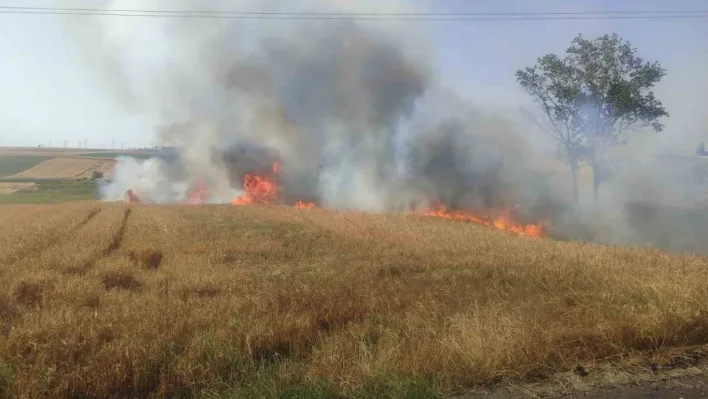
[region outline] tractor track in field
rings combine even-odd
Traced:
[[[29,255],[34,254],[40,254],[55,245],[61,242],[69,235],[77,231],[85,226],[99,214],[104,210],[101,208],[95,208],[90,211],[79,223],[77,223],[66,230],[55,232],[44,239],[39,239],[26,248],[4,259],[7,262],[11,265],[13,265]]]
[[[103,252],[103,257],[109,256],[119,250],[121,247],[127,225],[132,209],[128,207],[124,212],[123,219],[120,226],[118,232],[114,235],[113,239],[108,247]]]
[[[95,267],[97,262],[102,259],[110,256],[114,253],[120,250],[127,225],[127,223],[131,213],[131,208],[124,209],[122,220],[117,232],[113,236],[108,246],[103,249],[98,251],[88,259],[83,262],[78,266],[69,268],[67,271],[72,274],[85,275],[87,272]]]

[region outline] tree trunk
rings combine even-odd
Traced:
[[[599,203],[599,196],[601,177],[601,167],[598,163],[594,156],[592,160],[593,178],[593,199],[595,203]]]
[[[573,200],[576,205],[579,199],[578,196],[578,180],[577,182],[578,166],[577,160],[572,156],[569,160],[570,165],[570,169],[572,180],[573,196]]]

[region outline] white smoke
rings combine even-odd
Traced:
[[[140,194],[142,200],[154,203],[163,203],[178,200],[183,200],[187,189],[187,184],[179,182],[175,183],[165,178],[166,174],[164,162],[158,158],[154,158],[142,161],[129,157],[119,157],[113,171],[113,178],[111,182],[100,186],[100,193],[104,199],[113,201],[122,200],[126,191],[131,189]]]
[[[150,164],[119,163],[112,184],[104,189],[107,200],[130,188],[154,202],[178,202],[185,196],[179,190],[196,180],[205,181],[216,202],[228,202],[240,188],[240,177],[250,166],[236,167],[222,156],[231,146],[246,143],[273,150],[282,162],[287,187],[315,198],[327,207],[380,211],[435,200],[454,200],[478,192],[471,202],[481,202],[482,191],[495,191],[486,197],[498,196],[503,183],[497,180],[511,177],[520,171],[523,156],[504,147],[520,141],[511,129],[495,126],[499,121],[474,122],[472,108],[458,100],[454,93],[443,93],[437,88],[424,31],[411,32],[410,25],[342,20],[314,21],[282,21],[190,19],[151,19],[105,18],[98,32],[104,39],[104,49],[118,65],[116,79],[125,79],[132,107],[151,117],[159,128],[162,144],[179,148],[184,174],[177,177],[164,166],[156,169]],[[355,3],[338,1],[309,0],[290,2],[211,2],[211,10],[246,11],[389,12],[416,11],[409,1]],[[142,2],[123,0],[113,2],[110,9],[160,8],[159,1]],[[185,10],[194,9],[194,3],[180,0],[170,8]],[[487,132],[503,133],[497,138]]]
[[[483,113],[456,93],[443,90],[438,82],[426,25],[405,23],[340,20],[243,20],[100,17],[76,38],[85,42],[86,58],[94,65],[119,104],[153,121],[161,145],[177,147],[178,160],[119,161],[110,184],[102,188],[103,197],[112,200],[121,198],[125,191],[132,188],[145,201],[164,203],[184,202],[189,186],[199,180],[206,184],[214,202],[224,203],[241,194],[243,173],[269,170],[274,159],[280,161],[283,191],[291,204],[297,199],[312,200],[326,207],[376,211],[399,210],[441,202],[451,207],[493,207],[520,204],[541,216],[553,214],[552,224],[565,236],[623,243],[663,242],[666,248],[697,246],[686,238],[705,236],[695,215],[676,211],[677,216],[658,217],[632,203],[643,198],[683,203],[707,200],[691,186],[684,166],[676,174],[662,162],[625,167],[604,184],[600,204],[570,206],[568,170],[532,148],[542,148],[529,132],[533,126],[515,126],[506,118]],[[198,10],[280,12],[426,12],[411,1],[337,1],[333,0],[259,1],[200,2]],[[167,5],[157,1],[120,0],[112,3],[110,9],[196,9],[196,2],[180,0]],[[581,194],[590,192],[587,173],[582,174]]]

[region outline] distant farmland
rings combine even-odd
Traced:
[[[95,170],[104,175],[110,175],[114,161],[109,159],[87,159],[62,156],[54,157],[19,155],[3,155],[13,151],[5,148],[4,152],[0,151],[0,204],[26,204],[59,203],[74,201],[93,200],[97,199],[97,184],[93,179]],[[64,154],[58,150],[57,154]]]
[[[0,182],[0,204],[42,204],[63,203],[77,201],[96,200],[98,195],[98,190],[96,182],[91,180],[21,179],[17,181],[8,180],[10,181]]]
[[[25,170],[33,167],[49,159],[49,157],[16,155],[0,155],[0,179],[12,176]]]
[[[93,150],[83,151],[75,149],[43,148],[0,148],[0,179],[24,180],[45,179],[76,179],[90,177],[94,170],[108,175],[112,170],[113,165],[118,157],[127,157],[142,160],[157,156],[157,152],[145,151],[99,151]]]
[[[141,160],[148,159],[157,155],[156,153],[150,152],[129,152],[131,153],[123,152],[100,152],[96,153],[89,153],[81,154],[82,157],[101,158],[106,158],[115,159],[119,157],[124,157],[133,158]]]
[[[658,252],[519,237],[475,224],[415,216],[366,214],[256,206],[141,206],[88,202],[54,206],[4,206],[0,208],[0,347],[0,393],[21,397],[135,397],[206,394],[210,397],[284,397],[297,398],[434,397],[477,387],[548,379],[581,366],[592,374],[606,366],[676,367],[676,354],[693,353],[708,340],[708,262],[703,258],[663,254]]]
[[[111,172],[115,161],[111,159],[103,159],[72,157],[58,157],[49,159],[19,173],[11,177],[15,179],[71,179],[90,178],[95,171],[107,174]]]

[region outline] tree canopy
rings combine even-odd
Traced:
[[[578,161],[584,157],[589,160],[594,172],[594,196],[597,201],[601,176],[605,175],[604,160],[606,148],[610,145],[626,143],[628,132],[643,128],[650,128],[657,132],[664,130],[659,118],[670,116],[651,89],[667,73],[658,62],[646,62],[637,55],[637,50],[614,33],[589,40],[580,35],[573,40],[564,58],[551,54],[540,57],[535,65],[516,72],[517,82],[541,107],[553,137],[564,146],[570,163],[576,201],[577,197],[576,173]]]

